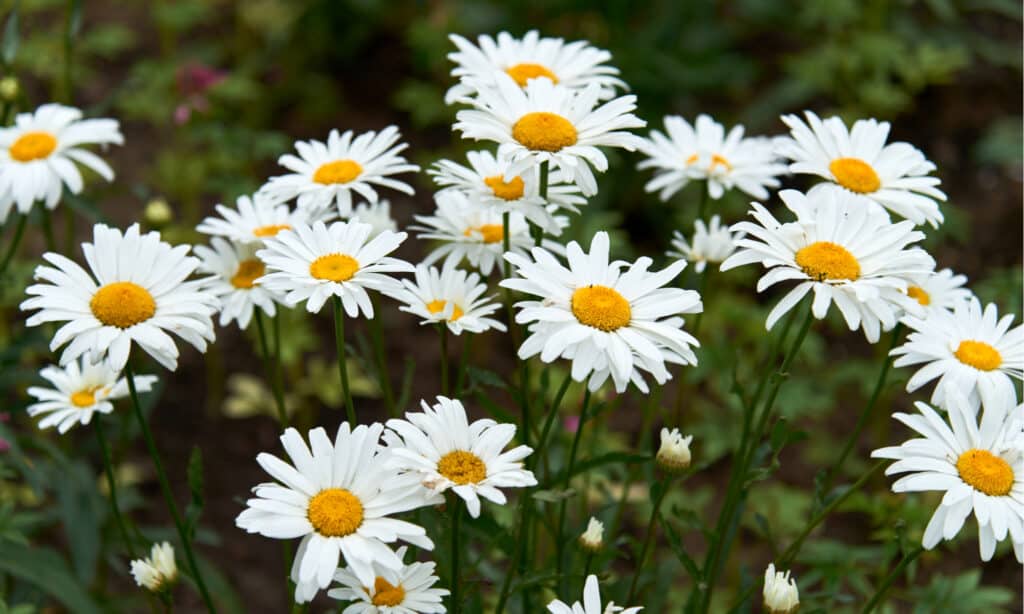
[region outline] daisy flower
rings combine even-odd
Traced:
[[[295,428],[288,428],[280,438],[291,464],[267,453],[258,454],[257,463],[279,483],[263,483],[252,489],[255,496],[246,502],[247,508],[235,519],[238,528],[275,539],[303,538],[294,559],[292,578],[298,586],[296,597],[299,602],[307,601],[320,589],[327,588],[342,558],[364,587],[374,585],[377,574],[375,564],[396,572],[403,570],[402,560],[386,545],[401,540],[428,550],[434,549],[423,528],[389,516],[441,501],[424,498],[427,490],[417,487],[417,476],[402,476],[385,462],[386,449],[380,443],[383,424],[362,425],[350,430],[348,423],[342,423],[333,444],[323,427],[309,431],[309,447]]]
[[[946,195],[937,188],[941,180],[928,174],[937,168],[916,148],[905,142],[886,143],[891,124],[873,119],[857,120],[849,131],[839,116],[822,120],[812,112],[805,111],[806,123],[794,115],[783,115],[782,120],[791,130],[792,139],[777,140],[777,152],[792,161],[788,169],[793,173],[816,175],[855,194],[861,195],[880,206],[919,225],[926,222],[935,228],[944,220],[936,201],[945,201]]]
[[[612,614],[616,613],[627,614],[634,614],[642,610],[642,606],[625,608],[615,606],[614,602],[609,602],[608,606],[602,607],[598,579],[596,575],[592,574],[586,577],[583,596],[583,602],[576,601],[571,606],[559,600],[554,600],[547,605],[548,611],[552,614]]]
[[[758,223],[742,222],[734,225],[732,230],[746,232],[748,237],[738,240],[739,250],[720,265],[723,271],[746,264],[759,263],[768,270],[758,282],[757,290],[761,292],[781,281],[794,280],[798,282],[769,313],[766,323],[767,330],[813,289],[812,311],[815,318],[824,319],[832,302],[839,309],[851,331],[862,328],[869,342],[878,342],[880,331],[893,329],[901,312],[920,313],[920,304],[906,294],[911,277],[933,271],[934,261],[924,250],[907,247],[925,237],[910,221],[891,223],[887,216],[862,204],[859,197],[839,190],[813,192],[806,195],[794,190],[782,190],[779,194],[785,205],[798,216],[796,221],[782,224],[758,203],[753,203],[751,214]]]
[[[396,442],[390,446],[392,465],[408,474],[418,476],[422,484],[435,493],[442,493],[450,489],[464,501],[471,516],[476,519],[480,513],[480,496],[502,506],[508,501],[500,488],[535,486],[537,482],[532,472],[523,468],[522,460],[533,452],[530,447],[523,445],[504,451],[516,434],[516,426],[512,424],[499,424],[490,419],[482,419],[469,423],[464,407],[460,401],[438,396],[437,403],[432,406],[421,400],[422,412],[407,412],[404,419],[390,419],[386,425],[401,437],[401,446]]]
[[[978,524],[980,554],[983,561],[991,560],[996,544],[1010,535],[1017,561],[1024,561],[1024,459],[1021,454],[1024,441],[1024,406],[1016,405],[1015,397],[998,394],[987,398],[980,419],[965,397],[957,390],[950,390],[945,399],[949,424],[932,408],[921,402],[915,403],[920,414],[895,413],[893,417],[922,435],[899,446],[876,449],[871,457],[897,460],[885,470],[887,475],[906,473],[891,486],[894,492],[940,491],[945,494],[925,529],[922,543],[925,549],[933,549],[942,539],[952,540],[973,511]]]
[[[799,592],[795,579],[791,578],[791,572],[788,570],[784,572],[776,570],[774,563],[769,563],[765,573],[762,593],[765,609],[771,614],[795,614],[799,608]]]
[[[656,174],[645,186],[646,192],[658,192],[661,200],[665,202],[691,181],[703,180],[707,182],[708,196],[717,200],[728,190],[737,188],[757,199],[767,199],[769,195],[767,188],[777,188],[780,184],[776,176],[787,173],[787,168],[775,154],[772,140],[764,137],[744,138],[744,127],[738,124],[726,134],[723,125],[715,122],[709,115],[698,115],[694,126],[680,116],[667,116],[664,121],[667,135],[657,130],[651,131],[649,139],[643,141],[639,148],[648,158],[637,165],[639,169],[654,168]]]
[[[122,234],[120,230],[98,223],[94,228],[93,242],[82,245],[89,271],[64,256],[50,252],[42,256],[51,266],[40,265],[35,271],[35,278],[44,282],[30,286],[25,292],[32,296],[20,304],[21,311],[39,310],[25,322],[33,327],[48,322],[66,322],[55,334],[49,347],[53,351],[67,343],[59,362],[64,365],[87,353],[94,364],[106,356],[115,372],[125,368],[133,342],[169,370],[176,370],[179,352],[175,342],[167,333],[171,332],[203,352],[214,337],[212,317],[219,305],[219,300],[205,289],[205,280],[184,281],[198,268],[199,260],[188,255],[189,245],[172,246],[162,241],[158,232],[140,233],[139,224],[133,224]]]
[[[379,132],[371,131],[355,137],[352,130],[339,134],[337,130],[331,130],[326,143],[314,140],[295,142],[295,148],[299,156],[285,153],[278,162],[293,173],[271,178],[260,190],[278,203],[297,199],[298,208],[313,211],[321,211],[335,204],[339,215],[346,218],[352,214],[352,192],[372,203],[377,202],[379,198],[374,186],[389,188],[411,195],[415,192],[409,184],[389,177],[396,174],[420,171],[419,167],[398,154],[407,148],[407,144],[398,142],[400,135],[397,126],[389,126]]]
[[[480,333],[492,328],[504,332],[505,325],[489,316],[500,308],[500,304],[491,301],[491,297],[484,296],[487,291],[487,284],[481,283],[479,275],[456,269],[453,262],[447,261],[442,270],[422,264],[416,267],[414,280],[403,279],[391,288],[383,290],[384,293],[405,304],[400,309],[421,318],[421,324],[444,323],[453,334],[458,335],[464,330],[473,333]]]
[[[207,217],[195,228],[198,232],[213,236],[222,236],[235,242],[261,244],[267,238],[276,236],[281,230],[287,230],[300,223],[312,223],[317,220],[326,221],[334,214],[312,216],[301,210],[291,211],[287,205],[276,205],[265,195],[258,193],[251,197],[245,195],[237,197],[235,210],[220,203],[214,207],[220,217]]]
[[[92,362],[84,359],[74,360],[62,367],[48,366],[42,369],[39,374],[50,383],[52,387],[29,387],[27,393],[38,401],[27,408],[28,415],[33,417],[41,415],[46,416],[37,424],[41,430],[55,425],[59,433],[63,434],[77,424],[89,425],[94,413],[110,413],[114,409],[111,401],[129,395],[127,379],[119,376],[121,372],[111,369],[106,361]],[[154,375],[136,375],[133,381],[138,392],[148,392],[157,379]]]
[[[372,229],[369,238],[373,238],[385,231],[398,232],[398,225],[391,215],[391,209],[390,202],[386,199],[381,199],[374,203],[361,203],[357,205],[348,221],[354,221],[371,225]]]
[[[197,246],[194,253],[202,260],[198,270],[215,275],[207,280],[207,290],[219,298],[221,303],[219,324],[225,326],[235,319],[241,329],[247,328],[255,308],[259,308],[270,317],[276,314],[275,296],[255,281],[265,274],[266,266],[255,254],[255,248],[244,244],[233,244],[219,237],[214,237],[211,241],[211,247]]]
[[[329,226],[317,221],[311,226],[300,224],[265,241],[265,247],[256,254],[267,266],[269,273],[256,281],[270,291],[282,294],[284,303],[291,307],[305,300],[307,311],[317,313],[331,296],[339,297],[349,317],[357,317],[361,312],[369,318],[373,317],[373,308],[367,290],[380,290],[395,281],[385,273],[414,271],[414,267],[405,261],[387,256],[405,240],[407,233],[384,231],[369,240],[372,225],[355,222],[334,222]]]
[[[532,260],[515,253],[506,255],[521,277],[502,281],[502,286],[541,298],[518,303],[517,323],[532,323],[529,336],[519,348],[518,355],[522,360],[538,354],[543,362],[551,362],[561,357],[572,360],[572,378],[579,383],[589,376],[589,390],[596,391],[610,375],[618,392],[623,392],[631,380],[643,393],[648,391],[641,372],[649,372],[660,385],[672,378],[664,363],[697,364],[697,359],[691,347],[699,346],[698,340],[682,329],[683,321],[677,314],[702,312],[701,296],[695,291],[666,287],[687,265],[679,259],[658,273],[649,271],[652,260],[644,256],[632,264],[622,261],[609,262],[609,238],[607,232],[598,232],[592,240],[589,255],[574,241],[567,246],[568,269],[549,252],[541,248],[532,249]]]
[[[432,562],[415,562],[402,566],[398,571],[374,563],[374,570],[377,575],[372,584],[364,584],[348,567],[338,570],[333,579],[343,586],[329,590],[327,595],[334,599],[353,602],[344,609],[343,614],[420,614],[443,613],[447,610],[441,600],[450,593],[447,589],[433,587],[438,581],[435,571],[436,563]],[[396,555],[400,560],[405,558],[407,547],[403,546],[396,551]]]
[[[719,264],[725,261],[736,249],[736,241],[744,236],[743,233],[732,231],[730,227],[720,225],[720,216],[714,215],[707,226],[703,220],[696,220],[694,225],[695,229],[691,245],[680,231],[675,231],[671,243],[673,250],[668,251],[666,255],[672,258],[680,258],[695,263],[695,271],[702,274],[708,263]]]
[[[33,113],[19,113],[13,126],[0,128],[0,224],[4,223],[14,204],[20,213],[27,214],[36,200],[43,200],[48,210],[57,207],[64,186],[75,195],[83,190],[83,178],[75,163],[86,166],[108,181],[113,180],[114,172],[106,162],[83,146],[92,145],[123,144],[123,138],[117,121],[112,119],[83,119],[80,109],[53,103],[41,105]]]
[[[634,115],[636,97],[631,95],[618,97],[596,108],[601,88],[595,82],[579,91],[557,86],[548,79],[533,79],[522,89],[509,75],[497,74],[495,88],[482,89],[472,104],[477,108],[458,111],[453,129],[462,132],[463,138],[491,140],[499,144],[498,157],[511,161],[503,178],[507,181],[546,161],[579,186],[584,196],[597,194],[597,185],[591,167],[600,172],[607,170],[608,161],[598,146],[619,147],[632,151],[642,145],[642,139],[626,130],[644,127],[647,123]]]
[[[954,274],[952,270],[948,268],[940,271],[914,277],[911,284],[907,290],[907,294],[918,301],[928,314],[935,310],[951,310],[961,303],[969,300],[975,296],[969,289],[963,287],[967,281],[967,276]]]
[[[987,388],[1000,391],[1002,395],[1016,398],[1016,388],[1013,378],[1024,379],[1024,325],[1010,329],[1014,316],[1008,313],[999,319],[996,304],[988,304],[983,309],[979,299],[973,298],[955,305],[952,310],[933,310],[923,318],[908,316],[903,320],[910,330],[906,343],[890,352],[896,359],[893,366],[924,365],[908,380],[907,391],[913,392],[934,379],[939,378],[931,397],[932,404],[945,406],[947,393],[953,389],[964,394],[973,408],[977,410],[982,392]]]
[[[159,592],[165,590],[177,580],[178,572],[175,559],[174,550],[170,543],[165,541],[152,546],[150,556],[142,559],[132,560],[130,564],[130,571],[137,584],[153,592]]]
[[[618,78],[619,70],[606,64],[611,58],[611,53],[591,46],[585,41],[566,42],[559,38],[541,37],[536,30],[526,32],[522,39],[516,39],[506,32],[498,33],[497,40],[487,35],[481,35],[478,39],[479,46],[456,34],[448,35],[459,51],[448,53],[448,58],[457,65],[450,73],[461,81],[449,89],[445,97],[445,103],[463,102],[476,94],[479,87],[492,85],[497,74],[506,74],[520,87],[526,87],[530,80],[542,77],[569,89],[584,89],[593,84],[598,88],[598,99],[604,100],[614,97],[616,89],[626,89],[625,83]]]

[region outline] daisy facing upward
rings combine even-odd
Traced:
[[[504,332],[505,325],[489,316],[500,309],[500,304],[493,302],[486,295],[488,285],[481,283],[479,274],[456,269],[452,261],[447,261],[441,270],[421,264],[415,268],[415,281],[403,279],[382,292],[405,304],[399,309],[417,316],[421,319],[421,324],[442,323],[456,336],[465,331],[472,333],[480,333],[492,328]]]
[[[342,586],[328,590],[328,596],[334,599],[353,602],[343,610],[348,614],[429,614],[444,613],[446,609],[441,600],[450,594],[447,589],[433,587],[439,580],[435,573],[436,562],[430,561],[405,564],[397,571],[375,563],[374,571],[378,574],[372,584],[366,585],[348,568],[339,569],[333,579]],[[395,552],[399,559],[404,560],[408,549],[405,545]]]

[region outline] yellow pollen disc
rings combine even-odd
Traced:
[[[961,478],[966,483],[981,492],[991,496],[1005,496],[1011,492],[1015,479],[1014,473],[1010,465],[1003,459],[986,450],[978,449],[971,449],[960,455],[956,463],[956,467]]]
[[[149,319],[156,313],[156,303],[152,296],[146,289],[132,282],[114,282],[101,287],[93,296],[90,302],[90,308],[94,315],[102,324],[125,329]]]
[[[577,143],[577,130],[569,120],[557,114],[546,112],[531,112],[520,118],[512,127],[512,135],[515,140],[530,150],[555,152]]]
[[[989,344],[984,342],[972,340],[963,340],[959,345],[954,354],[959,361],[974,368],[985,371],[991,371],[1000,367],[1002,363],[1002,358],[998,350]]]
[[[507,201],[517,200],[523,197],[524,191],[524,182],[522,178],[518,176],[514,177],[511,181],[505,182],[502,175],[497,175],[485,178],[484,183],[493,190],[494,195]]]
[[[432,314],[441,313],[446,307],[446,300],[437,299],[426,304],[427,310]],[[455,305],[449,321],[456,321],[464,315],[464,311],[457,305]]]
[[[256,279],[264,275],[266,266],[261,260],[254,258],[241,261],[236,272],[231,278],[230,282],[235,288],[244,289],[250,289],[254,287]]]
[[[837,183],[851,191],[864,194],[877,191],[882,185],[876,172],[869,164],[858,158],[839,158],[832,161],[828,166]]]
[[[348,490],[340,488],[329,488],[321,491],[309,501],[307,512],[307,516],[314,529],[322,535],[330,537],[342,537],[353,533],[362,525],[364,518],[364,509],[360,500]]]
[[[71,403],[77,407],[81,408],[90,407],[96,403],[95,392],[101,388],[101,386],[94,386],[94,387],[83,389],[72,394],[70,398]]]
[[[571,311],[580,323],[608,332],[615,330],[628,325],[631,319],[631,308],[629,302],[617,291],[608,287],[596,285],[575,289],[571,299]]]
[[[327,185],[330,184],[343,184],[348,183],[356,178],[361,174],[363,170],[361,165],[353,160],[347,159],[343,159],[330,162],[323,164],[314,173],[313,180],[318,183]]]
[[[439,473],[453,482],[460,485],[472,483],[478,483],[484,480],[487,476],[486,466],[480,458],[471,452],[457,450],[445,454],[438,462],[437,469]]]
[[[525,87],[530,79],[541,77],[548,77],[552,82],[557,84],[559,80],[554,73],[544,66],[536,63],[520,63],[506,69],[506,73],[513,78],[520,87]]]
[[[860,272],[860,265],[854,256],[844,247],[835,243],[824,241],[820,241],[811,244],[799,250],[795,255],[795,263],[810,277],[818,281],[833,280],[848,280],[853,281],[859,278]]]
[[[374,595],[372,599],[372,604],[376,606],[399,606],[404,601],[405,591],[401,584],[396,586],[391,584],[382,577],[378,576],[375,580],[374,585]]]
[[[711,162],[709,167],[712,171],[716,165],[720,165],[726,170],[731,170],[732,166],[727,159],[722,156],[718,154],[713,154],[711,158]]]
[[[687,157],[685,161],[685,164],[690,165],[696,163],[699,159],[699,158],[698,154],[694,153]]]
[[[502,242],[504,237],[504,230],[502,225],[498,224],[486,224],[481,226],[468,228],[462,234],[468,237],[475,231],[482,234],[484,243],[490,244]]]
[[[255,237],[263,237],[274,236],[283,230],[290,230],[291,226],[287,224],[275,224],[258,227],[252,230]]]
[[[18,138],[9,148],[9,155],[15,160],[22,162],[27,162],[48,157],[57,147],[57,142],[54,136],[46,132],[27,132]]]
[[[359,269],[359,263],[353,258],[349,256],[335,253],[322,256],[318,258],[310,264],[309,272],[313,278],[339,282],[346,281],[352,278]]]
[[[930,295],[922,288],[915,286],[910,286],[907,291],[908,296],[918,301],[923,306],[927,306],[931,303]]]

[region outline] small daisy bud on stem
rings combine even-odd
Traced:
[[[603,523],[592,517],[589,521],[587,528],[580,536],[578,540],[580,547],[589,552],[593,553],[599,551],[603,545],[603,537],[604,527]]]
[[[656,457],[656,462],[661,469],[669,473],[679,473],[686,470],[691,465],[691,453],[689,447],[693,436],[682,436],[677,428],[672,429],[662,428],[661,433],[661,445]]]
[[[11,76],[0,79],[0,99],[6,102],[11,102],[16,99],[20,92],[20,86],[18,78]]]
[[[137,584],[153,592],[162,592],[166,590],[176,581],[178,576],[173,547],[167,541],[153,545],[150,557],[131,561],[131,573]]]
[[[157,228],[163,227],[173,220],[174,215],[172,209],[166,200],[158,197],[150,200],[145,206],[143,215],[146,223],[150,226]]]
[[[776,572],[774,564],[770,563],[766,570],[763,591],[764,604],[767,611],[771,614],[795,614],[799,608],[799,596],[796,582],[790,576],[790,572]]]

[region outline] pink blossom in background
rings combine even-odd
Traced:
[[[174,109],[173,120],[177,125],[183,125],[189,121],[193,112],[206,112],[209,108],[209,102],[205,95],[209,89],[227,78],[227,72],[206,65],[199,62],[192,61],[179,67],[176,76],[177,88],[184,100]]]

